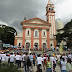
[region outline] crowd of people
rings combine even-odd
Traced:
[[[72,65],[71,63],[72,61],[72,54],[71,53],[61,54],[60,53],[56,54],[47,54],[49,53],[41,54],[37,54],[36,52],[34,53],[30,53],[24,52],[20,53],[18,52],[16,53],[12,52],[14,53],[4,52],[0,52],[0,63],[6,63],[4,62],[9,63],[15,64],[18,68],[24,68],[24,72],[34,72],[34,69],[33,69],[35,65],[37,67],[37,71],[35,72],[56,72],[55,68],[56,70],[56,66],[60,66],[60,68],[61,72],[72,72],[72,67],[71,69]]]

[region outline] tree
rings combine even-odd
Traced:
[[[64,27],[64,28],[58,30],[57,29],[58,33],[56,36],[57,41],[59,44],[62,40],[67,42],[68,47],[70,47],[71,49],[72,43],[72,18],[71,21],[67,23]],[[62,31],[63,31],[63,33],[59,33]],[[60,41],[59,42],[59,40],[60,40]]]
[[[4,63],[0,63],[0,72],[23,72],[20,70],[18,70],[17,66],[13,64]]]
[[[7,25],[1,25],[0,23],[0,40],[2,40],[2,42],[6,44],[10,44],[14,45],[14,39],[15,35],[13,35],[17,32],[16,31],[13,27],[5,26]]]

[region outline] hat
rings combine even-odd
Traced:
[[[56,54],[52,54],[53,58],[55,55]]]
[[[9,51],[8,49],[7,51]]]

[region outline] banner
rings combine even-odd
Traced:
[[[3,47],[10,47],[10,44],[3,44]]]

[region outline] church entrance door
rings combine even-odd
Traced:
[[[38,43],[35,43],[34,45],[37,50],[38,48]]]
[[[46,48],[46,43],[43,43],[43,48]]]
[[[30,45],[30,43],[28,41],[26,44],[26,48],[29,49]]]

